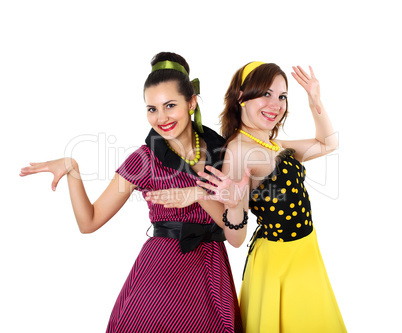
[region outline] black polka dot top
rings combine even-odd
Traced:
[[[249,204],[252,212],[257,218],[257,223],[260,225],[257,237],[262,237],[272,241],[286,242],[296,240],[304,237],[310,234],[313,230],[311,208],[308,193],[303,183],[306,175],[306,171],[303,165],[293,157],[294,149],[285,149],[276,157],[276,167],[272,173],[263,180],[259,187],[251,191]]]

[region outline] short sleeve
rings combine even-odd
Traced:
[[[115,172],[117,173],[128,181],[137,186],[136,189],[141,191],[142,190],[149,188],[151,169],[151,159],[150,152],[147,146],[144,145],[139,148],[130,155]]]

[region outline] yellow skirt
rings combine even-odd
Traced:
[[[254,249],[249,256],[240,293],[240,306],[243,326],[246,333],[255,333],[259,332],[270,333],[322,333],[347,332],[327,275],[318,245],[315,230],[311,234],[301,239],[289,242],[275,242],[260,238],[256,240]]]

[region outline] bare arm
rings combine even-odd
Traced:
[[[294,71],[292,75],[296,80],[306,91],[308,95],[309,106],[311,110],[315,124],[316,131],[315,138],[303,140],[278,140],[283,148],[293,148],[296,150],[295,157],[300,161],[307,161],[327,154],[338,148],[338,139],[336,133],[335,133],[328,115],[320,99],[320,88],[318,80],[317,80],[311,67],[309,76],[302,68],[298,66],[299,67],[293,67]]]
[[[224,229],[224,224],[222,221],[222,216],[224,212],[224,207],[222,203],[216,201],[204,200],[204,198],[208,197],[208,192],[201,187],[193,186],[195,187],[175,188],[147,192],[145,200],[152,202],[154,204],[158,204],[162,205],[166,208],[181,208],[186,207],[196,202],[210,215],[214,222]]]
[[[222,221],[222,216],[224,212],[224,207],[222,203],[203,199],[208,196],[208,192],[201,187],[193,186],[195,187],[176,188],[172,188],[164,190],[153,191],[147,192],[145,200],[150,201],[154,204],[158,204],[162,205],[166,208],[181,208],[186,207],[196,202],[207,212],[217,225],[224,229],[224,225]]]
[[[203,200],[215,202],[215,210],[221,215],[216,217],[222,219],[223,212],[227,209],[227,219],[230,224],[235,225],[239,225],[243,222],[244,212],[248,212],[248,204],[250,185],[250,170],[244,162],[244,157],[245,149],[238,149],[238,145],[229,144],[224,160],[222,172],[210,167],[207,168],[218,178],[216,178],[204,173],[198,173],[203,177],[215,185],[208,184],[198,181],[197,183],[204,188],[215,192],[215,195],[209,195],[202,198]],[[238,229],[232,229],[226,226],[221,222],[226,238],[231,245],[238,248],[244,241],[247,235],[247,225],[243,225],[243,227]]]
[[[236,225],[242,222],[244,214],[243,212],[248,210],[248,201],[244,207],[243,202],[243,195],[248,198],[248,192],[249,176],[246,171],[242,180],[236,183],[217,169],[207,166],[207,169],[212,172],[215,176],[202,172],[197,173],[202,177],[210,181],[213,184],[208,184],[198,180],[197,183],[200,187],[173,188],[157,191],[147,192],[146,200],[156,204],[160,204],[167,208],[181,208],[186,207],[198,201],[198,203],[224,231],[226,238],[230,244],[236,247],[240,246],[246,236],[246,227],[244,231],[227,228],[222,220],[226,208],[231,207],[230,212],[228,212],[228,219],[230,223]],[[216,195],[211,195],[203,188],[214,191]],[[241,218],[237,222],[237,209]]]
[[[49,172],[54,175],[54,179],[52,183],[52,188],[55,192],[59,180],[65,175],[67,175],[68,184],[72,206],[79,228],[82,233],[90,233],[96,231],[114,216],[124,204],[127,200],[132,192],[136,187],[120,176],[116,174],[109,185],[93,205],[87,196],[79,171],[78,163],[74,159],[66,158],[57,160],[41,163],[31,163],[31,166],[21,169],[20,176],[25,176],[41,172]]]

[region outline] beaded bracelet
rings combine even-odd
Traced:
[[[227,208],[223,214],[223,218],[222,221],[224,222],[225,226],[229,227],[229,229],[234,229],[236,230],[241,229],[247,224],[248,216],[247,212],[243,209],[244,213],[243,221],[240,224],[236,225],[231,224],[227,219],[227,214],[228,210]]]

